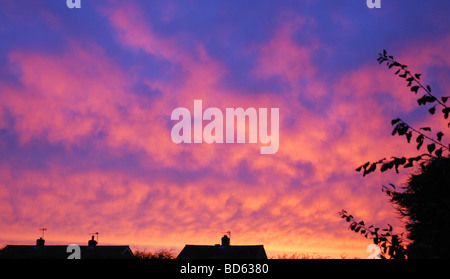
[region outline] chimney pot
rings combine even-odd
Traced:
[[[93,247],[95,247],[97,245],[97,241],[94,240],[94,236],[92,236],[92,239],[88,241],[88,246]]]
[[[230,238],[226,235],[225,234],[222,238],[222,246],[230,246]]]
[[[44,246],[45,242],[45,241],[41,236],[40,238],[36,240],[36,246],[40,247]]]

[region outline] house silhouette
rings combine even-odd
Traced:
[[[226,234],[222,238],[221,244],[211,245],[185,245],[184,249],[181,251],[177,257],[177,259],[268,259],[263,245],[230,245],[230,239]]]
[[[71,253],[67,251],[67,245],[45,245],[45,240],[41,237],[36,240],[36,245],[6,245],[0,252],[0,259],[67,259]],[[102,246],[98,246],[93,236],[86,246],[80,246],[80,259],[124,259],[135,258],[129,246],[112,246],[108,245]]]

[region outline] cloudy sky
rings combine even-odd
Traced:
[[[382,0],[382,9],[368,9],[366,0],[228,1],[131,1],[81,0],[81,9],[68,9],[65,0],[2,0],[0,13],[0,244],[32,244],[41,235],[39,228],[48,228],[45,237],[48,244],[87,243],[90,232],[100,232],[99,244],[124,244],[143,249],[173,248],[179,250],[186,244],[219,244],[221,232],[231,230],[231,244],[264,244],[269,256],[284,253],[315,253],[337,257],[341,255],[367,257],[366,247],[372,242],[352,232],[338,214],[342,208],[376,226],[394,225],[399,233],[402,225],[381,189],[382,184],[404,182],[407,172],[374,174],[364,178],[354,170],[361,164],[386,157],[416,154],[415,146],[406,144],[405,138],[391,137],[390,119],[400,117],[417,128],[424,122],[439,121],[417,107],[416,98],[407,88],[404,81],[376,61],[379,52],[385,49],[414,72],[421,73],[438,97],[448,95],[450,66],[450,2],[445,0]],[[226,108],[279,108],[279,151],[271,155],[260,154],[261,144],[174,144],[171,138],[171,112],[178,107],[185,107],[193,113],[194,100],[202,100],[204,108],[217,107],[225,113]]]

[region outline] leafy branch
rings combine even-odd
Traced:
[[[394,259],[404,259],[406,254],[406,249],[402,239],[402,234],[394,234],[392,226],[388,224],[388,228],[381,229],[372,225],[367,227],[363,221],[356,221],[354,217],[344,210],[340,210],[339,215],[349,223],[350,223],[349,229],[364,236],[366,238],[372,238],[373,242],[381,248],[381,254],[382,258],[387,259],[387,258]]]
[[[441,162],[450,158],[444,156],[443,152],[450,153],[450,146],[442,142],[444,135],[443,131],[432,132],[431,127],[414,128],[401,119],[397,118],[390,121],[393,128],[392,135],[404,136],[409,144],[414,137],[418,152],[425,145],[428,152],[414,157],[392,157],[388,159],[384,158],[375,162],[366,162],[355,170],[359,172],[363,171],[363,176],[373,172],[378,168],[383,172],[392,169],[399,173],[399,167],[409,168],[420,162],[422,173],[417,176],[421,178],[415,182],[409,181],[404,191],[397,191],[394,185],[384,186],[382,190],[390,197],[390,202],[397,204],[397,209],[403,218],[410,218],[405,228],[411,233],[407,237],[415,243],[419,238],[424,243],[428,243],[422,239],[429,238],[431,230],[435,234],[436,228],[426,228],[430,225],[428,221],[430,208],[436,208],[436,203],[432,197],[429,203],[430,195],[420,195],[420,187],[429,188],[428,181],[430,179],[438,184],[448,185],[441,178],[445,176],[443,167],[437,169],[439,175],[435,176],[435,172],[430,172],[429,167],[434,162]],[[343,210],[338,213],[350,224],[349,229],[368,238],[372,238],[374,243],[380,247],[382,257],[394,259],[405,258],[408,251],[408,257],[415,254],[414,248],[407,249],[402,240],[402,234],[394,234],[392,226],[388,224],[387,228],[381,229],[372,225],[367,227],[363,221],[357,221],[353,216]],[[450,109],[447,105],[448,97],[438,98],[432,94],[431,87],[422,83],[420,79],[422,74],[413,73],[408,70],[408,66],[398,62],[384,50],[377,59],[381,65],[385,61],[389,69],[396,68],[395,74],[404,79],[410,91],[416,94],[423,91],[425,93],[417,100],[419,107],[432,104],[428,111],[431,115],[435,114],[438,108],[442,108],[443,118],[447,120],[450,115]],[[421,237],[410,236],[413,231]],[[425,212],[421,218],[416,212]],[[445,201],[439,210],[448,205]],[[439,232],[441,226],[440,222],[437,227]],[[445,218],[448,222],[448,213]],[[444,237],[449,235],[445,232]],[[422,177],[425,173],[428,176]]]
[[[424,127],[417,130],[410,126],[399,118],[392,120],[392,125],[397,124],[393,130],[392,135],[398,134],[400,136],[405,135],[409,144],[412,136],[412,131],[419,135],[416,139],[417,144],[417,149],[420,150],[420,148],[423,144],[425,138],[434,143],[427,146],[429,153],[432,154],[436,147],[436,145],[441,146],[440,152],[435,152],[436,157],[441,157],[443,150],[450,150],[450,145],[448,146],[441,143],[442,139],[444,135],[441,131],[436,134],[437,140],[434,139],[419,131],[421,130],[431,132],[431,127]]]
[[[356,169],[359,173],[363,169],[363,176],[375,171],[377,169],[377,165],[381,164],[381,172],[394,168],[398,174],[398,169],[402,164],[404,168],[414,167],[414,162],[420,162],[434,158],[441,158],[444,152],[450,152],[450,143],[448,146],[442,143],[444,135],[443,131],[436,132],[436,139],[424,132],[432,133],[431,127],[425,127],[416,129],[409,125],[401,119],[392,119],[391,123],[394,127],[392,135],[405,136],[408,143],[410,143],[414,132],[416,135],[417,150],[419,150],[427,140],[427,153],[415,157],[403,158],[391,157],[390,161],[385,158],[375,162],[367,162]],[[419,107],[428,103],[435,105],[428,110],[430,114],[434,115],[438,106],[442,107],[442,111],[444,119],[448,119],[450,114],[450,108],[446,103],[450,97],[442,97],[439,99],[432,94],[430,85],[425,86],[421,83],[420,79],[422,75],[417,73],[414,74],[409,71],[407,65],[402,64],[395,60],[393,56],[388,55],[386,50],[383,50],[383,53],[380,53],[378,58],[379,64],[386,62],[389,69],[393,68],[397,68],[395,75],[405,79],[410,90],[416,94],[421,90],[425,91],[425,94],[417,100]],[[450,127],[450,121],[447,126]]]
[[[450,107],[447,106],[446,103],[450,97],[441,97],[440,100],[431,93],[431,89],[430,85],[424,86],[420,81],[422,74],[412,74],[407,68],[409,66],[402,64],[395,60],[393,56],[388,56],[386,50],[383,50],[383,53],[379,53],[379,57],[377,60],[381,64],[385,61],[389,69],[396,67],[398,68],[395,74],[402,78],[406,80],[408,87],[411,87],[411,92],[417,94],[421,88],[425,93],[421,98],[417,100],[419,105],[425,105],[428,103],[433,103],[437,102],[437,104],[429,110],[430,114],[434,114],[436,110],[436,106],[439,105],[443,107],[444,118],[448,120],[450,113]]]

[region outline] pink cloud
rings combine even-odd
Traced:
[[[176,65],[181,74],[176,82],[136,76],[124,69],[97,44],[69,42],[62,52],[49,54],[19,48],[9,54],[10,67],[16,69],[20,85],[1,85],[0,127],[13,130],[24,146],[36,139],[71,147],[89,145],[93,151],[101,151],[112,156],[138,152],[138,167],[157,175],[134,175],[125,170],[71,168],[51,162],[45,171],[26,169],[14,170],[4,162],[0,170],[0,215],[5,217],[0,224],[9,227],[0,240],[13,238],[18,230],[20,239],[34,239],[38,227],[47,225],[52,241],[85,241],[86,234],[94,230],[101,231],[101,243],[137,243],[143,245],[168,245],[180,248],[185,244],[213,244],[218,242],[217,232],[230,229],[233,233],[232,244],[264,244],[269,251],[314,252],[338,256],[342,251],[363,257],[369,241],[346,230],[346,225],[336,213],[343,207],[369,222],[374,219],[381,226],[387,223],[396,224],[395,214],[380,190],[382,183],[401,182],[405,174],[363,177],[353,169],[368,160],[375,160],[387,155],[413,153],[415,146],[405,147],[404,139],[391,137],[389,123],[393,115],[384,115],[383,108],[406,113],[416,107],[415,100],[409,96],[403,83],[386,70],[377,66],[364,66],[344,74],[341,80],[331,85],[316,77],[317,69],[311,59],[316,43],[309,47],[299,45],[293,38],[306,22],[298,18],[280,24],[272,38],[256,47],[257,57],[253,74],[260,79],[279,77],[292,87],[285,94],[267,95],[238,94],[222,87],[221,82],[228,69],[210,55],[201,43],[193,42],[194,47],[187,51],[179,47],[179,39],[157,33],[134,4],[123,3],[102,11],[116,32],[117,39],[128,51],[141,51]],[[259,145],[209,145],[205,144],[175,145],[170,139],[170,112],[179,105],[192,109],[194,99],[202,99],[205,107],[268,107],[280,107],[280,150],[274,156],[260,156]],[[429,60],[438,54],[444,57],[443,62],[436,58],[436,65],[449,65],[445,49],[430,47],[418,59],[420,69],[428,69]],[[142,81],[153,90],[159,89],[162,94],[150,99],[133,93],[133,84]],[[325,111],[317,111],[298,100],[299,96],[328,104]],[[378,95],[381,91],[394,100],[385,107],[379,104]],[[14,125],[6,121],[6,112],[14,118]],[[99,132],[106,134],[102,139],[95,139]],[[420,51],[418,46],[411,54],[411,58]]]
[[[173,39],[157,36],[146,22],[144,16],[139,8],[130,3],[119,3],[112,7],[104,8],[102,12],[109,20],[112,25],[116,30],[119,41],[128,46],[138,49],[142,49],[147,52],[164,59],[180,59],[176,43]],[[128,16],[132,13],[132,17]]]
[[[254,71],[255,76],[265,79],[273,76],[285,79],[292,84],[296,84],[300,78],[308,79],[312,78],[316,70],[311,60],[311,54],[314,49],[314,46],[300,46],[294,42],[294,36],[296,32],[302,29],[305,23],[305,20],[300,18],[295,18],[295,19],[281,25],[274,37],[272,38],[266,43],[259,47],[259,56],[257,66]]]

